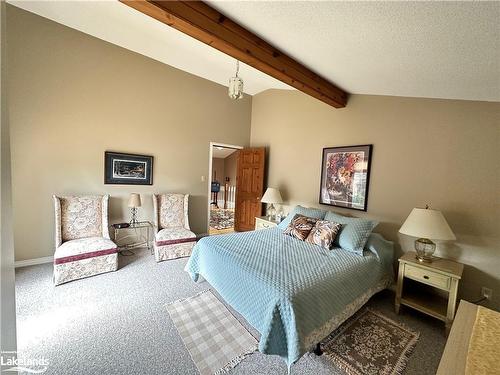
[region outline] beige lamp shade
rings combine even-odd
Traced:
[[[141,198],[139,193],[131,193],[129,199],[128,203],[128,207],[134,208],[141,207]]]
[[[406,235],[433,240],[455,240],[456,238],[443,215],[440,211],[431,209],[414,208],[400,229],[399,232]]]
[[[267,188],[267,189],[264,195],[261,200],[262,203],[273,203],[271,204],[278,203],[283,203],[282,198],[279,190],[275,188]]]

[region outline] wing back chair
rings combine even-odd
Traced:
[[[54,281],[55,285],[107,272],[118,270],[118,246],[110,239],[108,227],[108,207],[109,195],[100,196],[57,196],[53,196],[55,215],[55,241],[56,247],[54,257]]]
[[[153,194],[154,221],[155,235],[154,247],[155,260],[159,262],[164,260],[173,259],[190,256],[193,248],[196,242],[196,235],[190,230],[188,218],[188,201],[189,195],[179,194]]]

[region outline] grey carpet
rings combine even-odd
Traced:
[[[120,269],[116,272],[76,281],[56,287],[52,286],[52,264],[46,264],[16,269],[17,320],[19,357],[31,358],[43,356],[50,361],[47,374],[197,374],[196,369],[165,308],[166,303],[190,296],[211,286],[206,282],[195,284],[183,270],[186,259],[167,261],[157,264],[147,250],[137,250],[135,256],[120,257]],[[367,305],[384,313],[390,318],[403,322],[422,334],[408,364],[406,374],[435,374],[445,343],[444,328],[441,322],[409,309],[403,309],[401,315],[396,315],[393,310],[394,294],[389,291],[383,291],[372,298]],[[247,358],[231,371],[232,374],[287,374],[285,362],[276,357],[257,353]],[[292,367],[292,374],[305,374],[318,375],[339,373],[329,361],[313,354],[307,354]],[[254,335],[258,334],[235,312],[236,316]]]

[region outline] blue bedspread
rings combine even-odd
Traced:
[[[284,234],[278,227],[264,230],[206,237],[198,242],[185,268],[195,282],[202,275],[233,308],[241,314],[261,334],[259,349],[262,353],[279,355],[285,359],[289,366],[309,350],[313,344],[326,336],[359,307],[355,302],[363,299],[362,304],[375,292],[385,287],[392,279],[393,245],[377,234],[372,234],[366,246],[365,255],[361,256],[341,249],[326,250]]]

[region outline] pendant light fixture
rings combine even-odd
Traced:
[[[229,79],[228,94],[229,97],[234,100],[241,99],[243,98],[243,80],[238,76],[239,70],[239,62],[237,59],[236,64],[236,72],[235,76]]]

